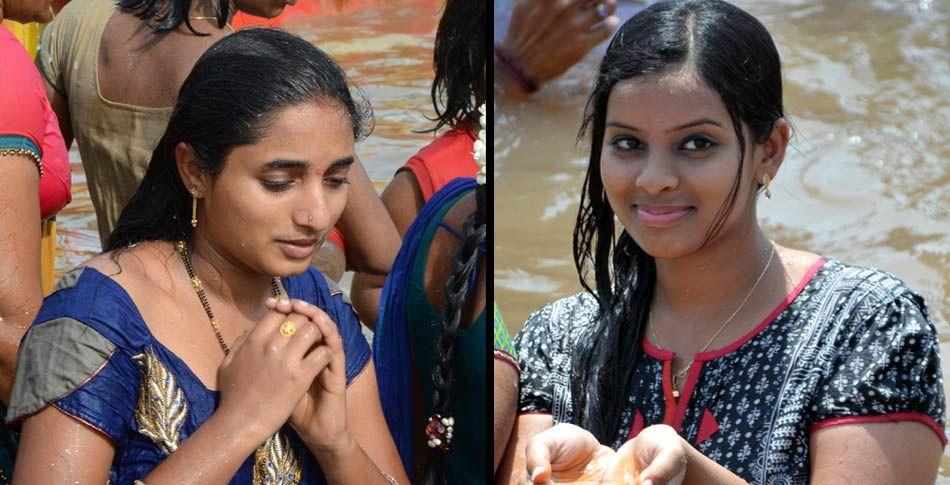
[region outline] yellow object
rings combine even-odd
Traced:
[[[763,181],[765,192],[765,194],[766,198],[770,199],[771,197],[771,193],[769,189],[770,180],[770,176],[766,173],[763,177]]]
[[[148,350],[131,358],[141,366],[141,377],[138,403],[134,410],[134,414],[139,433],[149,438],[167,454],[173,453],[181,445],[181,423],[185,422],[189,410],[188,403],[181,388],[177,383],[174,374],[169,371],[154,352]]]
[[[56,224],[55,220],[50,219],[42,221],[41,250],[40,260],[41,264],[41,283],[43,294],[48,295],[52,290],[54,285],[55,275],[56,237]]]
[[[292,337],[295,333],[296,329],[296,324],[292,321],[288,320],[283,323],[280,327],[280,333],[283,337],[288,338]]]
[[[30,54],[31,58],[35,58],[38,48],[41,36],[46,24],[42,24],[34,22],[24,24],[10,20],[3,20],[2,23],[25,47]]]
[[[264,442],[255,452],[255,462],[252,480],[252,484],[263,484],[280,483],[288,485],[296,485],[300,483],[302,475],[301,459],[293,449],[288,438],[278,431]]]
[[[197,225],[197,209],[198,193],[196,188],[192,186],[191,193],[193,199],[192,210],[192,215],[191,224],[194,229]]]

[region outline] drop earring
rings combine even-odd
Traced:
[[[764,173],[763,179],[764,191],[766,198],[771,199],[771,193],[769,189],[769,185],[771,180],[767,172],[765,175]]]
[[[192,208],[192,213],[191,224],[194,229],[197,225],[197,205],[199,193],[195,187],[191,187],[191,194],[193,199]]]

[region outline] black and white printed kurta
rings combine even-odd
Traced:
[[[881,271],[847,265],[834,260],[822,260],[815,264],[787,298],[758,326],[730,346],[697,354],[678,400],[673,399],[670,376],[672,352],[655,347],[646,340],[621,424],[620,439],[611,445],[616,448],[648,426],[663,423],[673,427],[702,453],[752,483],[789,485],[809,482],[809,433],[824,427],[846,423],[915,421],[930,427],[945,445],[944,398],[937,336],[922,297],[892,275]],[[597,312],[597,302],[591,295],[583,293],[548,304],[530,317],[515,342],[522,370],[519,412],[552,414],[555,423],[571,422],[570,368],[575,346],[588,330]]]

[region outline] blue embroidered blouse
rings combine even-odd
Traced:
[[[110,472],[110,484],[129,484],[144,477],[212,416],[218,404],[219,394],[206,388],[185,363],[152,335],[128,293],[114,280],[92,268],[81,268],[67,274],[61,281],[58,289],[45,300],[34,324],[25,336],[20,348],[16,379],[7,418],[16,420],[52,405],[108,436],[117,448]],[[287,295],[320,306],[337,325],[344,343],[347,386],[358,376],[368,363],[370,351],[355,313],[340,291],[317,270],[311,269],[300,275],[282,279]],[[245,461],[230,483],[292,483],[323,484],[325,480],[316,460],[289,425],[285,427]]]

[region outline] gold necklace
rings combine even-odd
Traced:
[[[735,310],[724,322],[701,349],[698,353],[705,352],[713,342],[740,311],[757,288],[771,264],[775,251],[774,241],[769,241],[772,243],[770,252],[765,266],[752,287]],[[672,373],[671,380],[673,397],[678,398],[680,394],[678,390],[678,382],[685,378],[695,359],[695,354],[693,358],[679,371]],[[653,339],[660,348],[665,348],[660,342],[655,331],[655,327],[652,323],[652,308],[648,315],[648,323]]]
[[[224,339],[204,291],[201,279],[196,274],[193,268],[189,249],[184,241],[178,241],[176,245],[179,254],[182,260],[191,282],[206,313],[209,319],[218,341],[225,355],[229,355],[230,349]],[[272,281],[272,292],[275,297],[279,297],[281,293],[279,278],[274,277]]]

